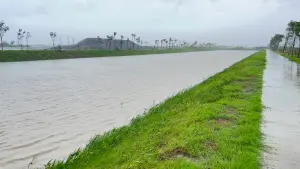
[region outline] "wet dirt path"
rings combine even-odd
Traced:
[[[265,152],[263,154],[264,168],[289,169],[300,169],[300,90],[300,65],[289,61],[289,60],[271,51],[267,51],[267,64],[264,76],[263,96],[262,100],[264,105],[266,107],[263,113],[262,131],[264,135]]]

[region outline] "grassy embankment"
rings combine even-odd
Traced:
[[[132,120],[131,124],[111,131],[102,135],[97,136],[88,143],[85,149],[77,151],[69,156],[65,162],[56,162],[48,165],[46,169],[83,169],[106,168],[204,168],[229,168],[234,169],[249,168],[253,169],[260,168],[260,154],[262,146],[262,138],[260,129],[262,105],[261,102],[263,71],[265,67],[265,51],[261,51],[238,63],[208,79],[202,83],[172,97],[159,105],[155,106],[142,116],[140,116]]]
[[[283,56],[291,61],[298,63],[300,63],[300,58],[298,57],[296,56],[298,55],[289,55],[285,53],[279,52],[277,53]]]
[[[62,51],[40,50],[23,51],[17,50],[12,50],[0,51],[0,62],[7,62],[22,61],[45,60],[62,59],[81,58],[100,57],[113,56],[117,56],[140,55],[152,54],[175,53],[188,52],[199,51],[210,50],[212,49],[198,48],[181,48],[179,49],[175,49],[153,50],[78,50]]]

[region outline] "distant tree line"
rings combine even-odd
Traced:
[[[289,55],[297,55],[297,57],[300,57],[300,22],[298,21],[293,21],[293,20],[289,22],[287,26],[285,35],[280,34],[276,34],[271,38],[269,46],[272,50],[278,50],[281,42],[282,42],[284,38],[284,45],[283,43],[282,51],[283,53],[287,53]],[[297,50],[296,44],[297,40],[299,45]]]
[[[131,41],[129,37],[125,40],[123,35],[119,35],[121,40],[116,39],[118,33],[114,31],[112,35],[107,35],[106,38],[102,38],[99,36],[96,37],[96,44],[98,49],[101,49],[101,46],[105,46],[106,49],[112,49],[123,50],[126,43],[127,50],[131,50],[147,48],[160,49],[172,49],[186,47],[213,47],[217,46],[213,43],[206,43],[200,44],[196,41],[190,44],[189,42],[179,40],[175,38],[169,37],[171,38],[158,39],[154,41],[154,46],[150,47],[148,42],[143,40],[138,36],[134,33],[131,34]],[[0,37],[1,49],[2,51],[4,46],[16,46],[23,50],[26,46],[29,50],[29,40],[32,36],[31,33],[20,28],[18,30],[16,33],[17,41],[16,45],[14,40],[9,43],[3,41],[4,36],[10,29],[10,27],[6,25],[4,21],[0,21]],[[55,32],[50,32],[50,36],[53,46],[52,50],[61,50],[62,48],[61,44],[57,45],[56,43],[57,33]],[[80,44],[78,41],[77,45],[77,49],[80,50]],[[24,37],[26,42],[25,46],[23,43]],[[113,43],[114,45],[112,47],[112,41],[117,40]],[[118,40],[119,44],[115,44]],[[74,44],[74,38],[73,40],[73,46]],[[102,43],[105,41],[106,44]]]

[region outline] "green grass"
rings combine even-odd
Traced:
[[[289,55],[285,53],[279,52],[277,53],[283,56],[293,62],[300,63],[300,58],[298,57],[296,56],[298,55]]]
[[[118,56],[138,55],[153,54],[174,53],[188,52],[199,51],[207,50],[209,49],[199,48],[182,48],[178,49],[174,49],[154,50],[78,50],[62,51],[40,50],[32,50],[28,51],[12,50],[0,51],[0,62],[8,62],[23,61],[44,60],[62,59],[81,58],[97,57]]]
[[[71,154],[65,162],[57,161],[48,163],[46,169],[66,169],[131,168],[179,168],[197,169],[218,168],[226,168],[236,169],[247,168],[251,169],[260,168],[260,156],[262,145],[262,135],[260,129],[262,106],[261,101],[263,72],[265,67],[265,51],[260,51],[208,79],[202,83],[184,91],[168,99],[159,105],[155,106],[143,115],[136,118],[128,125],[94,137],[87,145],[85,149],[79,150]]]

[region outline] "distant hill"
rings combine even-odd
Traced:
[[[72,45],[66,45],[62,46],[62,49],[78,49],[76,48],[83,49],[102,49],[106,50],[119,49],[127,50],[129,49],[133,49],[133,45],[134,45],[134,49],[148,49],[151,47],[144,46],[140,46],[130,40],[122,40],[122,48],[121,45],[121,40],[119,39],[115,39],[110,41],[107,39],[102,39],[98,40],[97,38],[85,38],[76,44]]]

